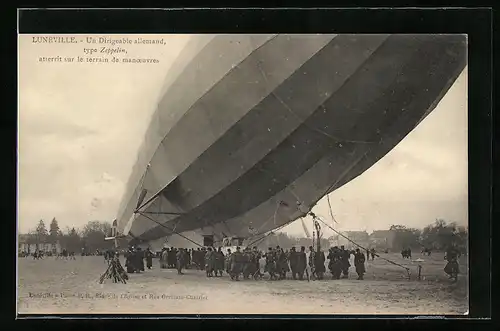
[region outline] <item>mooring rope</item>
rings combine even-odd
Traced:
[[[180,233],[176,231],[174,231],[166,226],[143,213],[142,212],[138,212],[140,215],[146,218],[163,227],[169,231],[171,235],[172,234],[174,233],[176,234],[191,242],[200,247],[204,247],[204,246],[199,244],[185,236]]]
[[[368,249],[355,242],[338,231],[329,225],[323,220],[312,213],[311,212],[313,218],[318,220],[328,227],[333,231],[339,235],[346,239],[350,242],[366,251],[368,251]],[[394,265],[404,268],[407,272],[409,277],[410,277],[410,268],[407,267],[390,260],[383,257],[378,254],[375,253],[375,257],[376,256]]]
[[[275,233],[275,231],[278,231],[290,224],[296,220],[290,220],[287,222],[275,229],[270,231],[266,234],[265,235],[266,232],[256,235],[257,236],[264,234],[265,234],[262,238],[260,238],[254,241],[247,245],[247,247],[249,247],[253,245],[255,245],[255,243],[259,243],[269,236]]]

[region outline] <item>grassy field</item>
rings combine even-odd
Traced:
[[[350,267],[350,279],[330,280],[330,273],[325,280],[312,282],[288,280],[279,281],[255,280],[232,282],[226,274],[221,278],[207,279],[202,271],[186,270],[184,275],[177,275],[176,270],[160,269],[158,260],[154,261],[153,269],[141,274],[131,274],[128,284],[115,284],[108,280],[103,284],[98,284],[98,279],[108,266],[102,257],[78,257],[74,260],[56,260],[52,257],[39,260],[20,258],[18,264],[18,313],[38,313],[42,314],[59,313],[99,313],[200,314],[411,314],[465,314],[468,310],[467,287],[467,265],[464,256],[460,262],[461,273],[457,282],[450,282],[443,270],[445,263],[442,252],[429,257],[413,256],[424,259],[421,280],[417,280],[417,263],[403,259],[397,254],[380,255],[410,268],[411,273],[410,280],[404,268],[393,265],[379,258],[366,263],[367,272],[363,281],[357,281],[354,267]]]

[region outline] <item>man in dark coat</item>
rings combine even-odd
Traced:
[[[207,251],[205,255],[205,266],[206,276],[208,277],[212,277],[215,270],[215,257],[214,252],[213,252],[211,247],[208,247]]]
[[[340,277],[342,273],[342,260],[341,251],[336,245],[332,250],[332,254],[333,262],[332,260],[330,261],[331,265],[332,278],[335,279],[340,279]]]
[[[243,252],[242,263],[242,271],[244,279],[249,279],[252,274],[253,276],[254,270],[254,264],[252,264],[252,255],[250,247],[246,247]]]
[[[240,247],[237,247],[235,252],[231,255],[231,279],[238,281],[239,279],[238,280],[239,275],[242,271],[243,256],[240,250]]]
[[[265,272],[268,272],[271,280],[275,280],[276,278],[276,274],[275,276],[276,270],[276,266],[275,255],[272,248],[270,247],[269,246],[268,252],[265,257],[266,259]]]
[[[297,253],[297,259],[296,257],[297,263],[296,269],[297,271],[299,280],[303,280],[304,273],[307,267],[307,256],[305,252],[305,247],[303,246],[301,246],[301,248],[300,252]]]
[[[170,249],[168,251],[167,258],[167,262],[168,268],[173,268],[174,264],[175,266],[176,252],[174,251],[174,247],[170,247]]]
[[[350,254],[351,254],[349,250],[345,250],[344,246],[342,245],[340,249],[341,262],[342,266],[342,271],[343,275],[342,278],[348,278],[350,264],[349,260],[350,258]]]
[[[221,247],[220,246],[216,252],[214,252],[215,256],[215,276],[222,276],[224,269],[224,261],[225,257],[223,252],[222,251]]]
[[[260,262],[261,254],[258,250],[257,247],[254,246],[252,251],[251,254],[251,262],[253,266],[253,279],[262,278],[263,275],[261,274],[260,267]]]
[[[152,265],[153,253],[150,249],[149,246],[145,252],[146,261],[146,265],[148,269],[152,269]]]
[[[363,280],[363,276],[365,272],[365,255],[361,252],[359,248],[357,248],[354,257],[354,262],[356,271],[358,275],[358,280]]]
[[[136,269],[135,268],[135,255],[134,248],[130,246],[126,254],[125,255],[126,260],[125,264],[127,271],[127,273],[134,273]]]
[[[144,258],[144,251],[139,247],[138,246],[136,253],[137,263],[138,267],[137,268],[141,271],[145,271]]]
[[[297,279],[298,269],[297,271],[298,259],[297,261],[298,255],[295,248],[296,247],[292,247],[289,254],[289,258],[290,268],[292,273],[292,277],[295,281]]]
[[[324,274],[326,270],[325,265],[325,261],[326,261],[324,252],[323,251],[318,249],[315,255],[314,264],[315,262],[315,269],[316,275],[319,280],[322,280]]]
[[[448,248],[446,252],[445,259],[448,261],[444,269],[445,273],[447,273],[450,279],[452,279],[457,280],[459,271],[458,258],[458,251],[453,245]]]
[[[286,275],[289,270],[287,258],[285,253],[283,249],[282,248],[278,248],[276,254],[277,252],[277,261],[279,277],[280,280],[285,279],[286,279]]]

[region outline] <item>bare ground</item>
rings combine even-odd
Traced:
[[[107,267],[102,257],[78,257],[74,260],[56,260],[52,256],[36,262],[31,258],[20,258],[18,264],[18,314],[84,313],[99,314],[105,313],[174,314],[429,314],[465,314],[468,310],[467,287],[467,268],[464,257],[461,262],[461,274],[457,283],[449,281],[443,271],[445,263],[442,253],[423,258],[422,280],[416,280],[417,263],[406,260],[395,254],[384,254],[385,257],[408,266],[411,270],[410,281],[405,270],[380,259],[367,262],[365,280],[358,282],[352,266],[350,279],[313,281],[309,282],[289,280],[277,281],[230,281],[228,276],[207,279],[202,271],[186,270],[184,275],[177,275],[176,270],[160,269],[158,261],[154,261],[153,269],[141,274],[131,274],[128,284],[114,284],[108,278],[102,286],[97,280]]]

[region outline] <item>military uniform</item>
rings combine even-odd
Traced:
[[[215,270],[215,257],[214,253],[211,248],[208,248],[208,249],[205,255],[205,269],[207,277],[212,277]]]
[[[179,249],[176,254],[176,269],[177,267],[178,274],[182,274],[182,269],[184,268],[185,258],[183,249]]]
[[[269,248],[269,250],[267,254],[266,255],[266,259],[265,272],[268,272],[270,275],[271,280],[273,280],[277,277],[275,277],[276,268],[275,255],[271,248]]]
[[[295,249],[295,247],[292,247],[290,252],[289,255],[289,259],[290,267],[292,274],[292,278],[295,280],[297,277],[298,272],[297,268],[298,262],[298,255]]]
[[[363,276],[366,271],[365,268],[365,255],[358,249],[356,249],[356,252],[354,256],[354,262],[356,271],[358,275],[358,280],[363,280]]]
[[[349,261],[350,257],[350,251],[344,249],[344,246],[341,246],[340,253],[342,270],[343,276],[342,278],[347,278],[349,273],[349,267],[351,266]]]
[[[243,257],[242,253],[240,251],[239,246],[236,251],[231,255],[231,279],[238,280],[239,275],[242,271],[242,267]]]
[[[146,257],[147,268],[150,269],[152,268],[152,262],[153,254],[150,250],[149,248],[148,248],[145,253]]]
[[[217,276],[219,273],[221,277],[222,276],[224,269],[224,263],[225,257],[220,247],[219,247],[217,252],[214,252],[215,256],[215,275]]]
[[[446,251],[446,255],[445,257],[448,262],[447,263],[444,269],[445,273],[447,273],[448,274],[450,279],[453,278],[457,279],[456,278],[458,274],[459,270],[458,259],[458,253],[456,249],[452,247]]]
[[[135,268],[135,263],[134,259],[135,259],[134,252],[133,248],[129,248],[125,256],[126,260],[125,264],[127,271],[127,273],[134,273],[136,269]]]
[[[307,257],[305,251],[305,247],[301,247],[301,251],[299,252],[297,252],[297,271],[299,279],[300,280],[302,280],[304,275],[304,273],[307,267]]]
[[[315,271],[316,276],[321,280],[326,270],[325,265],[325,255],[323,251],[319,250],[320,251],[317,251],[314,257]]]

